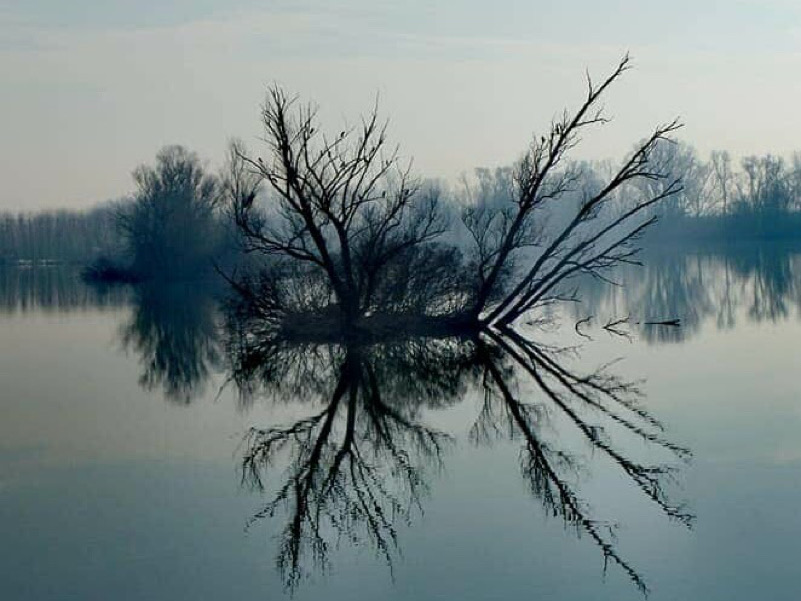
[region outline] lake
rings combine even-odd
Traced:
[[[276,348],[259,332],[224,310],[226,291],[188,284],[157,288],[88,288],[68,269],[57,267],[0,271],[0,598],[30,600],[105,599],[135,600],[248,598],[341,599],[642,599],[647,588],[651,599],[797,599],[801,588],[796,559],[801,555],[801,356],[801,250],[774,244],[689,252],[653,251],[642,268],[625,269],[611,278],[624,286],[595,281],[582,282],[581,300],[519,325],[524,339],[419,339],[355,348],[310,344]]]

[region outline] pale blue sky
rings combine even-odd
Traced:
[[[393,136],[425,176],[452,178],[476,166],[507,163],[519,155],[533,131],[542,129],[556,111],[579,102],[585,68],[600,77],[629,49],[637,66],[609,95],[607,105],[616,122],[588,138],[580,153],[584,157],[618,157],[656,124],[680,115],[688,125],[682,136],[703,151],[727,147],[737,155],[763,152],[790,153],[801,145],[801,2],[755,0],[647,2],[642,0],[544,2],[500,0],[490,2],[349,0],[344,2],[292,1],[145,0],[137,2],[31,0],[0,3],[0,174],[3,182],[0,209],[83,206],[122,195],[131,189],[130,171],[167,143],[183,143],[218,165],[229,137],[237,136],[256,147],[259,130],[258,113],[265,86],[274,80],[318,103],[332,129],[370,107],[376,93],[380,94],[382,110],[391,120]]]

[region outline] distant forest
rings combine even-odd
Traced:
[[[138,265],[139,270],[149,263],[157,263],[169,271],[197,270],[204,261],[230,252],[233,244],[230,224],[216,197],[224,188],[223,178],[205,173],[197,155],[177,145],[161,150],[154,167],[141,166],[133,172],[137,190],[129,199],[107,202],[86,210],[57,210],[32,213],[0,213],[0,265],[58,263],[88,265],[100,260]],[[722,243],[732,241],[797,238],[801,232],[801,153],[794,153],[789,159],[773,155],[749,156],[735,162],[727,151],[713,151],[705,161],[689,143],[663,141],[657,146],[651,159],[655,165],[681,178],[683,189],[652,207],[660,222],[648,232],[648,242]],[[474,197],[512,196],[515,184],[515,169],[509,167],[493,169],[480,168],[456,185],[431,184],[440,188],[441,197],[453,216]],[[589,186],[613,173],[616,165],[610,161],[580,162],[570,166],[582,172],[582,186]],[[635,188],[624,188],[619,194],[655,194],[662,181],[637,180]],[[171,198],[168,204],[156,202],[159,196]]]
[[[771,154],[744,157],[736,165],[727,151],[712,151],[708,161],[702,160],[694,148],[686,143],[661,144],[654,159],[668,165],[671,171],[682,179],[683,191],[659,203],[660,224],[650,233],[651,237],[669,241],[718,242],[798,238],[801,233],[801,153],[796,152],[788,159]],[[649,185],[646,180],[639,185]]]
[[[70,264],[84,267],[84,275],[96,280],[129,282],[147,279],[189,279],[208,272],[215,261],[225,262],[233,253],[232,230],[221,207],[221,179],[205,171],[197,155],[180,146],[167,146],[157,154],[155,166],[141,165],[132,173],[137,190],[128,198],[107,203],[82,211],[62,210],[15,214],[0,214],[0,265],[38,266],[52,264]]]
[[[85,211],[62,210],[15,214],[7,213],[0,214],[0,263],[32,262],[37,263],[51,261],[66,263],[85,263],[100,255],[117,252],[119,241],[115,217],[121,203],[106,203]]]

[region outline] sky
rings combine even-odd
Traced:
[[[216,170],[222,161],[228,141],[235,136],[257,151],[261,132],[259,112],[268,85],[275,83],[319,105],[323,126],[337,132],[371,108],[377,96],[381,113],[390,119],[390,133],[421,176],[453,180],[479,166],[506,165],[521,155],[534,132],[543,132],[556,112],[579,105],[585,89],[585,69],[599,80],[629,51],[636,66],[607,94],[606,107],[614,122],[590,133],[576,151],[576,158],[619,158],[655,126],[679,116],[686,125],[680,136],[705,154],[714,149],[729,149],[735,157],[762,153],[790,154],[801,146],[801,3],[796,0],[659,1],[641,0],[483,1],[385,0],[137,0],[0,0],[0,210],[85,207],[132,192],[131,171],[167,144],[186,144]]]

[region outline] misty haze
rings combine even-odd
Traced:
[[[801,553],[801,385],[797,379],[801,315],[801,94],[794,82],[801,11],[789,3],[647,7],[635,3],[510,6],[342,3],[145,3],[132,9],[85,0],[72,6],[37,0],[25,6],[0,5],[0,64],[6,83],[0,211],[0,598],[12,600],[324,599],[795,600],[801,595],[796,559]]]

